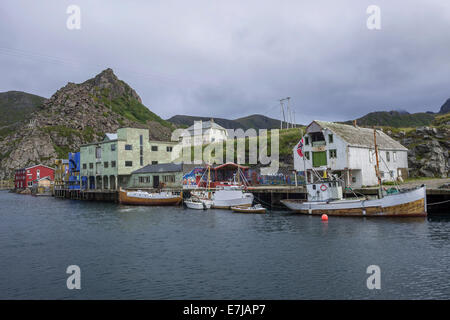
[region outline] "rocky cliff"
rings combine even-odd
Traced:
[[[410,169],[409,173],[411,177],[448,177],[448,173],[450,165],[449,153],[450,143],[450,129],[445,125],[440,127],[421,127],[414,129],[396,131],[394,130],[388,130],[385,132],[409,149],[408,154],[408,165]]]
[[[28,120],[24,121],[11,132],[0,137],[0,180],[12,177],[14,169],[37,163],[52,165],[55,158],[66,158],[68,152],[78,150],[81,144],[101,140],[105,132],[114,132],[121,127],[131,127],[148,128],[151,139],[158,140],[170,139],[170,135],[173,128],[171,124],[163,120],[143,105],[140,97],[128,84],[118,79],[111,69],[106,69],[95,77],[80,84],[69,83],[58,91],[32,114]]]

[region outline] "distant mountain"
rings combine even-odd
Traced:
[[[427,126],[431,124],[435,118],[435,114],[423,112],[424,113],[415,113],[411,114],[403,111],[382,111],[378,112],[372,112],[360,118],[356,119],[358,125],[363,126],[381,126],[404,127],[408,127]],[[352,120],[343,123],[351,124]]]
[[[441,114],[445,114],[450,112],[450,97],[441,107],[439,113]]]
[[[9,91],[0,93],[0,127],[9,126],[21,121],[29,119],[34,111],[36,111],[46,100],[46,98],[31,94],[19,91]]]
[[[275,119],[271,118],[261,115],[256,114],[245,117],[232,120],[221,118],[213,118],[214,122],[222,126],[227,129],[236,129],[241,128],[245,130],[250,128],[259,129],[269,129],[280,128],[280,120]],[[184,115],[176,115],[166,120],[178,126],[185,127],[193,125],[195,121],[207,121],[211,120],[211,117],[190,116]],[[285,127],[286,123],[283,123],[283,127]]]
[[[151,140],[169,140],[174,128],[172,124],[162,119],[143,105],[140,97],[130,86],[123,81],[118,79],[111,69],[106,69],[93,78],[79,84],[69,83],[55,93],[39,107],[34,110],[27,121],[23,121],[11,131],[0,133],[0,180],[11,177],[14,169],[23,167],[31,164],[42,163],[46,165],[53,165],[53,160],[57,158],[66,158],[69,151],[77,151],[82,144],[102,140],[104,133],[113,132],[122,127],[148,128]],[[6,104],[6,109],[14,110],[13,104]],[[33,104],[29,102],[28,109],[33,110]]]

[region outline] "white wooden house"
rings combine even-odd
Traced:
[[[187,130],[188,135],[182,135],[183,145],[199,145],[222,141],[227,140],[228,134],[227,129],[215,123],[213,119],[209,121],[194,121],[194,125],[190,126]]]
[[[295,171],[306,171],[307,182],[314,182],[316,176],[312,169],[321,176],[326,169],[329,174],[335,174],[344,180],[346,186],[357,188],[364,186],[373,186],[378,184],[375,167],[376,163],[374,144],[374,130],[353,125],[348,125],[315,120],[307,126],[302,143],[303,158],[298,153],[298,143],[293,150]],[[407,149],[399,143],[380,130],[376,130],[376,135],[378,150],[380,173],[383,181],[391,181],[399,178],[406,179],[408,170]]]

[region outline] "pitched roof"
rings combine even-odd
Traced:
[[[226,130],[225,128],[219,125],[213,121],[201,121],[202,123],[202,131],[205,131],[209,129],[213,129]],[[194,125],[192,125],[188,128],[186,129],[189,131],[194,131],[195,122],[198,122],[196,121],[195,120]]]
[[[117,133],[106,133],[105,135],[105,139],[104,139],[105,141],[107,137],[108,140],[117,140],[118,136],[117,137]]]
[[[163,164],[151,164],[132,172],[132,174],[145,173],[156,173],[173,172],[177,172],[182,171],[182,164],[169,163],[165,163]]]
[[[314,120],[308,127],[314,122],[319,125],[323,129],[328,129],[338,136],[346,142],[351,146],[371,148],[374,148],[374,133],[373,129],[360,127],[356,126],[323,121]],[[377,144],[380,149],[403,150],[409,150],[394,139],[393,139],[383,132],[376,129],[377,135],[376,134]]]

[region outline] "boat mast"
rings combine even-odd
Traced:
[[[379,163],[378,152],[378,148],[376,138],[376,130],[374,126],[374,142],[376,161],[376,174],[378,179],[379,189],[380,190],[379,195],[380,199],[382,196],[382,183],[380,174]]]

